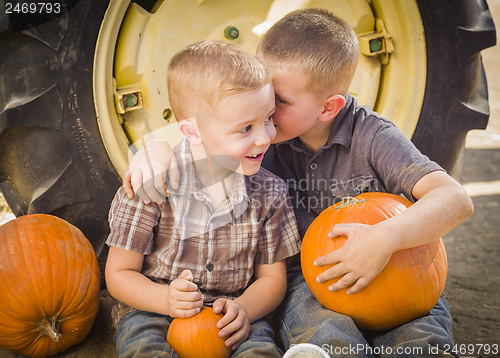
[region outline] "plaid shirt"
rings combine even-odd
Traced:
[[[206,188],[201,183],[195,172],[188,141],[184,140],[173,149],[178,162],[181,179],[178,190],[168,189],[168,201],[162,205],[152,204],[146,205],[137,198],[129,199],[122,187],[118,191],[110,208],[109,221],[110,231],[106,244],[137,252],[145,255],[142,273],[156,282],[169,283],[178,277],[187,268],[193,273],[194,282],[199,286],[204,302],[212,302],[219,297],[236,298],[251,284],[254,264],[270,264],[297,254],[300,249],[300,240],[286,185],[282,180],[262,168],[255,175],[247,176],[236,174],[233,185],[226,198],[218,208],[214,209]]]

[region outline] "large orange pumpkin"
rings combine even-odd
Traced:
[[[3,225],[0,229],[0,344],[3,348],[33,357],[44,357],[60,352],[81,341],[90,331],[99,307],[100,277],[98,263],[91,244],[79,230],[65,221],[53,216],[42,214],[22,216]]]
[[[231,356],[232,352],[232,348],[224,346],[225,340],[219,337],[219,330],[216,325],[223,315],[214,313],[212,307],[204,307],[199,314],[189,318],[175,318],[170,324],[167,335],[167,342],[174,350],[177,355],[181,358],[227,358]]]
[[[436,304],[444,288],[447,274],[447,259],[442,239],[440,238],[426,245],[399,251],[393,254],[387,265],[369,285],[357,293],[348,295],[345,289],[334,292],[328,291],[328,286],[337,281],[339,278],[323,283],[316,282],[317,275],[331,267],[331,264],[320,267],[314,266],[314,260],[343,246],[348,237],[328,238],[328,234],[335,225],[341,223],[351,223],[374,224],[398,214],[410,206],[411,202],[397,195],[382,193],[365,193],[353,198],[348,198],[324,210],[309,227],[302,242],[301,257],[302,271],[307,284],[318,301],[326,308],[350,316],[360,328],[379,331],[391,329],[428,313]]]

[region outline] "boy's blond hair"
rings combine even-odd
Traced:
[[[272,26],[264,36],[259,45],[257,52],[265,61],[268,66],[273,67],[277,66],[303,70],[310,78],[309,88],[316,93],[324,95],[338,94],[345,95],[348,89],[356,68],[359,52],[359,42],[352,28],[344,21],[325,9],[308,8],[292,11]]]
[[[203,122],[203,118],[212,115],[216,106],[222,99],[234,94],[247,90],[257,89],[271,82],[270,72],[253,56],[234,44],[218,41],[204,40],[188,46],[174,55],[170,61],[167,74],[167,81],[170,105],[177,120],[195,117]]]

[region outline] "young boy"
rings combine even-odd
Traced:
[[[414,147],[393,124],[366,107],[360,107],[347,91],[356,68],[359,49],[355,33],[346,23],[323,9],[301,9],[290,13],[274,25],[264,36],[257,51],[257,58],[274,72],[273,81],[276,97],[276,109],[273,119],[278,135],[266,155],[262,166],[286,180],[301,236],[319,213],[345,196],[355,196],[363,192],[376,191],[400,194],[415,202],[408,210],[392,218],[371,226],[354,224],[336,225],[329,236],[347,235],[349,239],[344,247],[317,259],[315,265],[336,264],[317,277],[318,282],[325,282],[335,277],[342,277],[329,287],[333,291],[348,287],[351,294],[360,291],[382,270],[394,252],[430,242],[445,234],[473,213],[472,202],[461,186]],[[387,332],[365,332],[357,328],[349,317],[324,309],[313,297],[302,277],[299,259],[288,261],[288,286],[285,301],[277,308],[276,320],[281,340],[286,348],[293,344],[305,342],[318,344],[332,355],[341,352],[342,356],[402,355],[407,352],[426,355],[453,345],[451,330],[452,322],[446,300],[443,296],[427,315]],[[137,178],[152,165],[154,173],[166,172],[171,159],[162,154],[147,162],[139,155],[124,178],[129,195],[133,195],[128,182],[132,179],[134,188],[140,188]],[[166,144],[159,141],[149,145],[160,149]],[[172,182],[178,177],[173,171],[168,171]]]
[[[166,342],[167,328],[174,317],[194,317],[203,305],[212,304],[215,312],[225,314],[218,323],[219,334],[233,350],[254,348],[266,356],[281,357],[282,353],[275,343],[273,330],[262,318],[274,310],[283,299],[286,288],[286,270],[285,259],[298,253],[300,242],[286,187],[283,181],[260,167],[264,154],[276,134],[271,118],[275,108],[274,93],[269,72],[257,59],[235,46],[223,42],[205,41],[188,46],[173,57],[169,65],[167,77],[170,103],[185,138],[174,150],[182,178],[176,190],[168,188],[168,200],[160,205],[145,205],[137,199],[130,199],[122,187],[118,191],[111,207],[109,221],[111,230],[107,242],[110,247],[106,268],[106,282],[110,294],[121,302],[112,310],[116,328],[115,341],[119,357],[169,357],[174,354]]]

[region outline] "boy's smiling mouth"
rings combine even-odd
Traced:
[[[260,154],[250,155],[245,157],[253,161],[261,161],[263,159],[264,153],[258,153]]]

